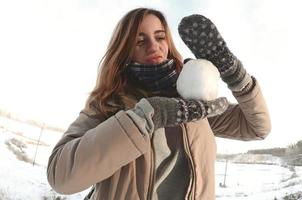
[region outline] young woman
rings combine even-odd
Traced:
[[[205,102],[201,100],[186,100],[179,97],[175,87],[176,80],[183,64],[182,59],[175,47],[166,21],[162,13],[153,9],[140,8],[129,11],[119,22],[110,41],[107,51],[102,61],[96,85],[89,97],[85,107],[80,113],[78,118],[73,122],[55,147],[50,157],[47,170],[48,180],[55,191],[64,194],[72,194],[94,186],[90,199],[157,199],[161,200],[194,199],[203,199],[208,200],[215,199],[214,168],[216,151],[215,136],[243,140],[263,140],[270,131],[270,120],[266,105],[257,81],[247,73],[238,59],[230,52],[215,26],[210,20],[200,15],[193,15],[183,18],[179,26],[179,33],[186,45],[190,48],[197,58],[209,59],[217,68],[221,76],[233,93],[239,104],[228,105],[226,98],[220,98]]]

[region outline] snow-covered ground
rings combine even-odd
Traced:
[[[37,141],[41,132],[39,128],[31,126],[1,117],[0,118],[0,200],[48,200],[52,199],[71,200],[82,200],[88,191],[68,196],[59,195],[52,190],[47,181],[46,174],[46,167],[48,158],[52,149],[56,142],[61,136],[62,133],[52,132],[47,130],[43,130],[40,144],[37,150]],[[250,164],[239,164],[228,162],[227,169],[227,174],[225,183],[226,187],[221,187],[218,185],[224,183],[225,162],[216,162],[216,199],[221,200],[270,200],[281,199],[286,195],[302,192],[302,167],[285,168],[278,165]],[[32,164],[36,154],[35,165]],[[21,161],[20,158],[27,161]]]
[[[219,183],[224,183],[225,166],[225,162],[216,162],[216,198],[220,200],[231,200],[235,199],[237,200],[241,199],[258,200],[267,200],[282,199],[284,196],[302,191],[302,167],[294,167],[291,169],[275,165],[253,164],[236,164],[228,162],[227,169],[227,174],[225,183],[226,187],[219,187]]]
[[[68,196],[60,195],[53,191],[47,181],[46,172],[46,167],[48,158],[53,147],[54,143],[52,138],[59,138],[59,133],[51,133],[45,131],[45,138],[41,137],[43,145],[39,145],[37,153],[36,152],[36,141],[32,139],[38,139],[41,129],[0,117],[0,193],[0,200],[83,200],[88,191]],[[16,155],[22,155],[28,162],[19,160]],[[35,153],[37,156],[35,162],[35,166],[33,163]],[[48,140],[46,135],[49,134],[51,135]],[[52,144],[45,143],[50,140]]]

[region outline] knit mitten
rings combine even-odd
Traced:
[[[240,91],[252,81],[251,77],[246,71],[239,60],[232,53],[228,48],[225,41],[221,36],[216,27],[210,20],[203,16],[195,14],[183,18],[180,23],[178,28],[179,34],[182,39],[195,56],[197,58],[207,59],[213,63],[217,68],[220,73],[221,78],[226,82],[229,88],[233,91]]]
[[[214,100],[209,101],[193,100],[186,100],[179,98],[157,97],[149,97],[151,98],[146,98],[153,108],[154,110],[154,114],[152,118],[154,125],[155,130],[159,128],[166,127],[172,127],[182,123],[190,122],[207,117],[212,117],[221,114],[226,110],[228,106],[228,102],[225,97],[221,97]]]

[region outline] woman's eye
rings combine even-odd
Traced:
[[[157,39],[158,41],[167,39],[163,36],[161,37],[157,37]]]
[[[136,44],[138,46],[140,46],[144,44],[144,40],[138,40]]]

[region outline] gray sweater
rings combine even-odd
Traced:
[[[160,128],[154,131],[154,126],[152,120],[152,115],[154,111],[152,107],[146,99],[142,99],[137,105],[134,109],[126,111],[128,114],[139,128],[143,134],[149,135],[151,140],[155,155],[155,178],[153,194],[152,199],[157,200],[183,200],[186,194],[190,179],[190,174],[187,160],[185,154],[183,146],[183,142],[182,131],[180,127],[176,127]]]

